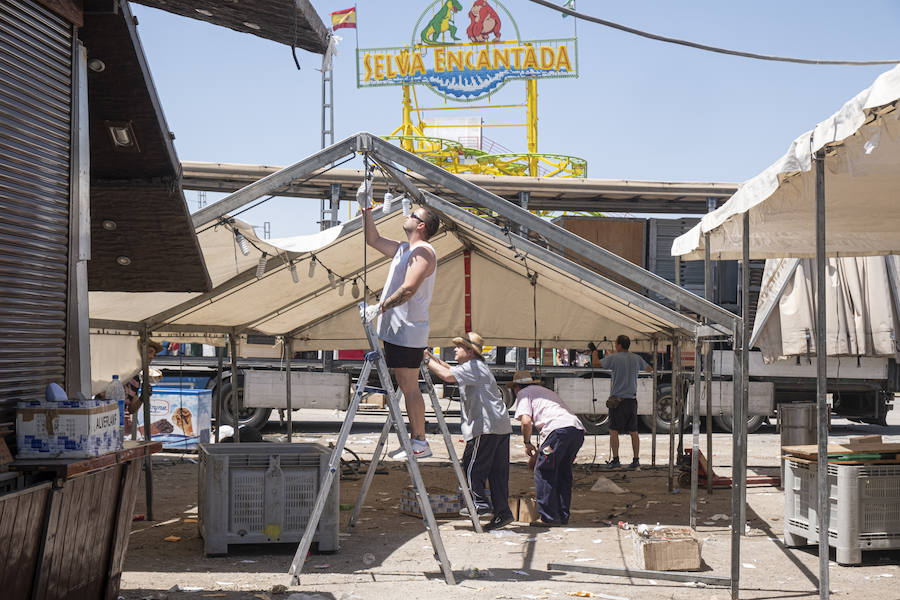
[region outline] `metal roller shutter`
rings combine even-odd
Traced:
[[[65,383],[66,312],[69,244],[71,113],[73,42],[71,24],[30,0],[3,0],[0,4],[0,291],[0,423],[13,420],[16,401],[41,398],[48,382]]]

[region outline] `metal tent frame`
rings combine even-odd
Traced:
[[[338,162],[361,154],[377,165],[416,202],[433,208],[456,226],[450,232],[461,241],[486,244],[509,261],[513,252],[527,254],[530,261],[557,275],[572,278],[599,294],[610,304],[604,306],[621,318],[631,319],[651,332],[654,340],[664,336],[679,340],[692,338],[696,349],[703,339],[730,337],[740,341],[745,322],[738,316],[650,272],[487,191],[369,133],[359,133],[249,185],[195,213],[192,218],[195,228],[211,227],[227,218],[229,214],[264,196],[273,195],[299,181],[311,178]],[[138,322],[109,319],[91,319],[91,327],[145,332],[168,331],[184,333],[229,334],[232,341],[239,335],[253,330],[254,321],[238,327],[212,323],[194,324],[178,323],[178,317],[186,312],[214,303],[216,297],[254,284],[254,269],[247,269],[205,294],[200,294]],[[719,584],[730,585],[733,598],[738,594],[740,570],[740,536],[744,529],[741,506],[744,498],[746,430],[734,436],[732,553],[730,577],[715,578]],[[694,318],[667,307],[629,288],[614,282],[542,245],[544,243],[601,266],[647,291],[670,300]],[[509,224],[506,228],[459,207],[424,189],[423,183],[437,185],[471,201],[471,206],[482,209]],[[696,424],[693,439],[691,522],[695,524],[699,431]],[[746,378],[735,377],[735,418],[740,419],[747,401]],[[305,324],[280,333],[287,339],[295,340],[323,323]],[[357,218],[343,225],[339,239],[362,233],[362,220]],[[355,302],[340,307],[319,321],[326,321],[349,311],[355,315]],[[282,257],[274,256],[265,262],[267,271],[285,266]],[[735,352],[735,373],[742,373],[742,352]],[[698,410],[699,395],[695,386],[694,413]],[[286,304],[274,313],[288,312],[290,304]],[[396,210],[375,217],[389,219]],[[529,232],[521,235],[512,232],[513,227]],[[701,364],[698,360],[695,374],[699,376]]]

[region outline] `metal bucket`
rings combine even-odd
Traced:
[[[777,409],[777,424],[780,435],[781,446],[812,445],[817,444],[817,405],[813,402],[800,402],[796,403],[779,403]],[[785,479],[785,461],[783,455],[780,460],[782,485]]]
[[[801,402],[797,403],[782,403],[778,405],[778,428],[780,432],[781,446],[810,445],[817,443],[817,404],[812,402]]]

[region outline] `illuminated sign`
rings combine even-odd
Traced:
[[[515,79],[577,77],[577,42],[575,38],[523,41],[503,41],[500,33],[512,27],[518,38],[518,29],[508,11],[497,1],[495,10],[486,0],[475,0],[468,14],[470,22],[465,32],[470,41],[462,43],[454,16],[463,9],[458,0],[438,0],[430,5],[417,23],[411,45],[400,47],[357,49],[357,87],[368,87],[392,85],[426,85],[447,98],[462,101],[472,101],[497,91],[505,82]],[[497,9],[506,14],[502,20]]]

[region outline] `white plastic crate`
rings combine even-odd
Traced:
[[[900,464],[862,465],[842,465],[828,464],[828,475],[830,511],[828,531],[829,545],[835,548],[837,563],[842,564],[859,564],[862,560],[862,550],[900,549]],[[787,460],[784,485],[785,501],[784,541],[787,547],[818,544],[817,465]]]
[[[331,451],[318,444],[239,443],[235,444],[201,444],[199,452],[200,463],[199,516],[200,532],[204,539],[204,550],[207,555],[227,554],[229,544],[297,543],[302,538],[319,491],[320,483],[327,472]],[[313,540],[320,552],[338,551],[339,485],[336,476]]]

